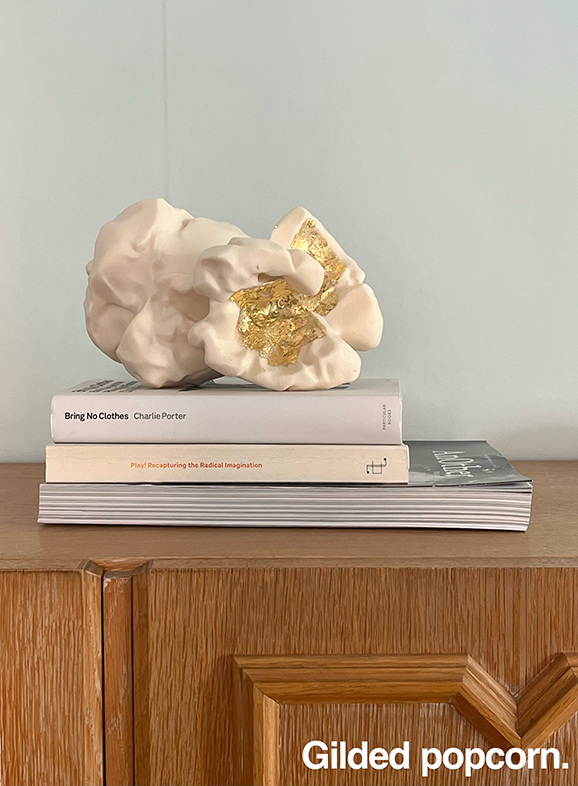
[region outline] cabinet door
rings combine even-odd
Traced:
[[[578,702],[577,671],[578,626],[569,622],[575,618],[574,598],[578,596],[577,571],[510,569],[287,567],[188,567],[186,563],[179,567],[152,566],[132,578],[135,736],[135,783],[153,785],[254,784],[464,784],[464,770],[437,769],[422,781],[419,763],[421,748],[469,748],[557,746],[569,768],[549,771],[508,770],[479,772],[478,782],[576,784],[578,778],[573,741],[578,731],[575,713]],[[311,740],[346,742],[349,747],[392,748],[409,742],[410,769],[308,769],[302,761],[303,747]]]
[[[103,783],[101,671],[101,579],[99,571],[88,565],[72,570],[0,570],[0,782],[3,786],[34,785],[58,786]]]

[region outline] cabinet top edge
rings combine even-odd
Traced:
[[[402,568],[513,567],[578,567],[578,461],[514,462],[522,473],[533,478],[535,488],[531,523],[527,533],[511,532],[451,530],[288,528],[106,527],[63,525],[41,525],[37,523],[38,487],[43,478],[43,464],[0,464],[0,570],[28,569],[75,570],[90,562],[100,570],[115,570],[117,566],[148,564],[146,569],[270,567],[398,567]]]

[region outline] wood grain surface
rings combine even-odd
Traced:
[[[347,704],[451,704],[491,744],[503,749],[540,747],[578,711],[578,655],[561,653],[522,691],[518,702],[468,655],[428,655],[368,656],[247,656],[234,658],[234,704],[235,708],[234,783],[243,785],[276,786],[281,778],[279,734],[281,705]]]
[[[485,738],[470,725],[448,704],[319,704],[315,705],[280,705],[279,735],[283,742],[279,749],[279,768],[283,778],[280,784],[306,784],[310,786],[326,786],[333,783],[342,786],[449,786],[511,786],[515,784],[526,786],[541,786],[549,781],[532,777],[524,779],[505,770],[494,771],[483,770],[466,779],[463,772],[450,773],[442,768],[432,771],[427,778],[421,778],[419,756],[421,748],[436,746],[443,750],[449,747],[478,747],[486,751],[489,747]],[[304,740],[347,741],[350,747],[356,747],[366,739],[370,748],[385,747],[388,751],[405,741],[410,740],[410,768],[392,771],[389,767],[385,770],[308,770],[304,776],[305,767],[301,757]]]
[[[137,784],[229,784],[251,781],[246,775],[235,776],[233,767],[247,734],[256,736],[253,781],[261,783],[296,784],[364,783],[359,773],[348,771],[306,770],[300,758],[303,745],[310,739],[343,739],[354,745],[367,738],[388,749],[409,739],[413,751],[424,745],[490,748],[488,725],[514,742],[559,746],[568,770],[485,772],[475,782],[493,784],[577,784],[578,762],[572,736],[578,733],[574,688],[562,674],[575,666],[571,657],[562,668],[556,654],[578,652],[578,625],[560,625],[550,613],[553,603],[564,608],[561,618],[565,622],[567,601],[577,612],[578,572],[573,569],[523,568],[208,568],[170,569],[154,565],[132,579],[139,586],[139,615],[135,630],[135,668],[142,656],[142,678],[135,682],[135,703],[147,723],[136,736]],[[433,663],[431,652],[450,657],[451,680],[442,686],[435,668],[425,668],[432,678],[427,688],[410,680],[387,692],[380,680],[353,679],[350,673],[340,683],[339,667],[353,668],[368,656],[425,656],[421,663]],[[417,768],[411,771],[365,772],[369,783],[464,783],[463,771],[446,772],[423,781]],[[252,700],[235,694],[234,659],[254,677]],[[265,674],[255,670],[255,656],[267,656]],[[333,658],[340,664],[331,680],[327,665]],[[378,717],[384,722],[376,731],[368,720]],[[318,664],[309,675],[303,664]],[[535,591],[530,599],[523,595],[529,586]],[[409,697],[418,707],[403,708]]]
[[[134,783],[133,718],[132,588],[132,570],[111,570],[104,573],[102,590],[103,624],[104,704],[104,725],[105,777],[106,783],[116,786],[130,786]]]
[[[150,637],[149,622],[149,591],[148,570],[144,569],[132,576],[133,618],[133,696],[134,718],[133,736],[134,750],[134,774],[135,784],[153,784],[157,778],[151,773],[151,762],[155,740],[151,724],[160,719],[151,715],[150,697],[151,681],[149,658]],[[170,719],[172,712],[171,706],[183,698],[183,690],[180,686],[178,697],[170,692],[177,687],[171,674],[154,674],[156,685],[158,680],[167,686],[166,708]],[[181,741],[168,751],[168,758],[175,758],[179,762],[182,756],[181,746],[187,746],[187,736],[177,737]],[[200,676],[191,672],[187,677],[194,684]],[[187,653],[182,650],[179,656],[183,660],[187,658]],[[166,642],[172,650],[172,642]],[[164,754],[159,751],[161,760]]]
[[[2,607],[0,615],[0,783],[9,786],[87,784],[103,784],[101,625],[101,578],[99,570],[88,564],[76,570],[34,571],[0,571],[0,596]]]
[[[280,778],[279,716],[281,704],[349,704],[444,703],[451,704],[495,745],[506,749],[522,744],[517,729],[517,708],[515,700],[473,660],[465,655],[433,655],[374,656],[255,656],[235,658],[235,678],[234,689],[235,709],[234,782],[242,785],[276,786]]]
[[[387,749],[409,739],[412,747],[489,747],[488,711],[492,709],[523,743],[542,740],[561,749],[568,770],[481,771],[470,783],[523,785],[578,784],[577,719],[578,587],[578,462],[519,462],[518,468],[536,480],[532,519],[528,533],[384,530],[146,528],[37,525],[36,516],[41,465],[0,466],[0,645],[0,784],[102,784],[104,751],[108,784],[234,784],[234,737],[248,733],[248,717],[240,725],[235,716],[234,658],[352,658],[439,655],[466,659],[459,688],[445,704],[425,693],[415,703],[378,691],[372,696],[363,679],[356,681],[358,701],[338,702],[348,691],[333,693],[316,673],[296,704],[259,689],[257,716],[253,700],[250,731],[260,739],[253,755],[253,780],[283,784],[463,784],[463,773],[438,770],[424,781],[415,767],[410,771],[305,771],[300,752],[308,739],[343,739],[354,745],[365,739]],[[102,654],[104,653],[105,715],[102,719]],[[238,716],[248,712],[237,695]]]
[[[43,464],[6,464],[0,466],[0,565],[32,567],[74,567],[87,558],[99,563],[122,559],[159,560],[184,560],[187,565],[196,564],[248,565],[375,566],[389,565],[472,566],[493,565],[578,566],[578,462],[516,462],[516,466],[535,481],[532,521],[527,533],[415,530],[346,529],[342,530],[287,528],[228,528],[106,527],[37,525],[38,485],[43,479]]]

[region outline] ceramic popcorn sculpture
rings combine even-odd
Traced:
[[[207,315],[209,301],[194,290],[192,284],[193,273],[199,256],[207,247],[228,242],[231,238],[245,235],[238,227],[204,218],[193,218],[187,211],[174,208],[161,198],[139,202],[127,208],[113,220],[102,227],[96,241],[94,257],[87,267],[89,281],[85,302],[86,329],[94,343],[111,358],[118,361],[145,386],[158,388],[188,383],[198,383],[220,375],[205,365],[203,351],[188,342],[188,333],[192,326]]]
[[[221,375],[236,376],[274,390],[304,390],[334,387],[357,378],[361,367],[358,351],[372,349],[380,342],[383,320],[374,292],[363,281],[365,275],[316,218],[302,208],[295,208],[278,223],[269,240],[250,238],[232,224],[194,217],[160,199],[137,202],[103,227],[96,241],[94,258],[87,267],[89,280],[85,305],[87,329],[96,346],[120,363],[145,386],[162,387],[201,382]]]

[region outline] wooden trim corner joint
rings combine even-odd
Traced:
[[[235,784],[273,786],[279,783],[279,704],[353,703],[449,703],[493,744],[505,749],[512,747],[538,747],[578,710],[578,654],[559,654],[542,673],[527,686],[516,699],[468,655],[324,656],[257,656],[235,657]]]

